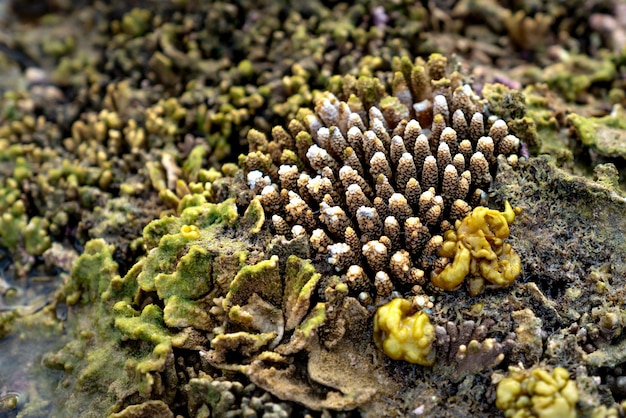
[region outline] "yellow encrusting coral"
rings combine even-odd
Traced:
[[[573,418],[577,417],[576,406],[578,399],[578,390],[574,380],[570,380],[568,371],[562,367],[557,367],[551,372],[542,368],[537,368],[522,370],[513,367],[509,369],[509,375],[499,382],[496,391],[496,405],[498,409],[505,411],[505,417],[522,418],[530,417],[547,418]]]
[[[444,258],[445,267],[434,269],[431,275],[431,280],[434,285],[445,290],[456,290],[467,277],[470,294],[475,295],[481,292],[484,288],[485,280],[499,287],[505,287],[511,284],[519,275],[521,271],[521,259],[509,244],[502,241],[509,236],[509,226],[520,212],[519,208],[514,208],[506,201],[504,213],[499,211],[480,206],[475,208],[461,221],[457,220],[454,229],[446,232],[439,256]]]
[[[383,350],[389,357],[395,360],[402,360],[426,366],[432,366],[435,360],[435,350],[432,346],[435,338],[435,331],[426,312],[420,311],[409,315],[413,309],[411,304],[407,299],[397,298],[378,308],[374,320],[374,340],[377,346]]]

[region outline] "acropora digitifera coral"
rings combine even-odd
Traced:
[[[379,308],[374,318],[374,340],[377,346],[383,350],[389,357],[395,360],[402,360],[426,366],[433,366],[435,359],[435,350],[432,345],[435,339],[435,330],[429,319],[428,315],[422,310],[411,314],[412,306],[408,299],[396,298]]]
[[[504,155],[513,166],[517,163],[520,140],[509,133],[506,121],[483,112],[487,103],[463,82],[459,72],[448,73],[446,57],[433,53],[427,62],[405,58],[394,60],[395,71],[390,95],[386,94],[380,80],[374,77],[336,78],[331,82],[339,97],[327,91],[314,96],[315,110],[302,109],[286,128],[277,126],[272,129],[273,140],[269,141],[263,133],[253,130],[249,132],[250,153],[240,156],[239,163],[244,168],[250,189],[259,197],[264,209],[271,214],[271,225],[276,234],[287,237],[306,236],[317,257],[332,265],[354,291],[361,292],[366,300],[372,292],[378,297],[388,297],[392,291],[424,285],[443,242],[443,234],[480,204],[496,170],[498,155]]]

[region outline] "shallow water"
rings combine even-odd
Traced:
[[[42,358],[46,353],[59,348],[64,344],[64,334],[47,327],[44,323],[49,323],[44,316],[41,322],[37,320],[31,321],[27,319],[33,317],[54,299],[54,295],[63,281],[61,275],[33,275],[20,279],[16,279],[4,269],[0,278],[0,312],[12,311],[18,314],[12,325],[13,331],[0,340],[0,418],[16,416],[26,408],[33,411],[25,415],[29,417],[48,416],[47,410],[53,400],[52,391],[62,376],[62,372],[51,370],[42,365]],[[63,310],[57,313],[57,319],[63,320]]]
[[[62,372],[49,369],[42,365],[42,356],[50,351],[58,349],[63,336],[50,335],[35,329],[27,329],[21,332],[15,332],[0,340],[0,392],[0,417],[12,417],[23,411],[26,406],[41,411],[27,414],[28,417],[48,416],[47,411],[53,399],[53,390],[62,376]],[[39,334],[36,338],[34,334]],[[17,408],[13,407],[17,404]]]

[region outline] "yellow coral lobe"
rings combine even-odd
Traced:
[[[397,298],[378,308],[374,320],[374,340],[377,346],[383,350],[389,357],[395,360],[404,360],[409,362],[426,366],[431,366],[435,360],[435,351],[432,345],[435,339],[434,328],[430,322],[428,315],[424,311],[419,311],[411,315],[408,315],[412,309],[411,303],[407,300],[401,298]]]
[[[441,273],[432,277],[433,284],[438,287],[449,291],[458,288],[463,282],[469,273],[470,269],[471,254],[469,250],[458,242],[453,262],[447,265]]]
[[[479,294],[482,289],[485,280],[490,283],[499,287],[509,286],[521,273],[521,260],[510,245],[503,242],[509,235],[509,226],[520,212],[519,208],[512,208],[509,203],[505,201],[505,208],[503,212],[483,207],[477,207],[461,221],[456,221],[455,230],[446,232],[444,241],[439,252],[439,256],[451,259],[443,269],[435,270],[431,273],[431,280],[434,285],[445,290],[453,290],[458,288],[468,276],[471,280],[471,295]]]
[[[512,378],[504,378],[498,385],[496,391],[496,405],[498,409],[502,410],[506,410],[510,408],[514,405],[517,398],[521,394],[522,390],[521,383],[516,380]]]
[[[505,412],[506,417],[528,417],[533,416],[543,418],[573,418],[577,417],[576,405],[578,398],[578,392],[575,382],[569,379],[569,373],[563,367],[557,367],[551,371],[539,368],[528,370],[522,370],[515,368],[510,368],[509,375],[500,381],[496,389],[496,407]]]
[[[505,201],[505,209],[502,213],[508,224],[510,224],[514,222],[515,218],[515,216],[520,214],[521,213],[521,209],[519,207],[513,208],[512,207],[508,201]]]
[[[197,226],[193,225],[183,225],[180,230],[180,232],[185,239],[192,240],[198,239],[200,236],[199,230]]]

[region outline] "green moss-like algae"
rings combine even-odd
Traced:
[[[278,257],[274,255],[271,259],[262,261],[254,265],[246,266],[241,269],[231,284],[230,289],[224,301],[224,306],[227,307],[244,304],[252,294],[256,293],[262,298],[275,306],[279,306],[282,296],[282,282],[279,271]]]
[[[197,246],[192,246],[185,255],[181,257],[176,265],[174,273],[158,273],[154,278],[154,286],[160,298],[167,301],[168,298],[175,296],[188,299],[196,299],[207,293],[211,287],[211,279],[212,257],[205,248]]]
[[[569,114],[568,117],[568,121],[571,123],[578,134],[579,138],[584,145],[588,146],[592,146],[596,145],[596,135],[597,133],[593,123],[590,119],[577,114]]]
[[[213,272],[214,259],[222,254],[229,254],[238,260],[236,264],[245,261],[244,242],[219,239],[222,224],[232,224],[237,218],[236,212],[232,199],[219,204],[210,204],[204,203],[199,206],[191,206],[183,210],[180,217],[171,217],[154,221],[146,227],[144,236],[146,242],[155,245],[158,234],[162,234],[157,246],[151,249],[137,278],[140,289],[146,292],[156,291],[158,296],[164,302],[163,317],[165,324],[169,327],[180,328],[189,326],[208,331],[215,325],[203,307],[201,299],[214,289]]]
[[[306,338],[323,324],[327,317],[326,308],[323,303],[317,303],[314,307],[309,315],[305,319],[302,324],[298,327],[297,332],[300,332]]]
[[[619,108],[617,113],[601,117],[585,117],[574,113],[567,116],[567,120],[575,130],[577,136],[583,145],[587,147],[592,148],[601,156],[611,158],[626,158],[626,121],[623,109]]]
[[[212,224],[224,222],[230,224],[237,220],[237,215],[233,200],[229,200],[219,204],[209,204],[201,198],[198,206],[191,206],[184,209],[179,217],[172,216],[154,221],[147,225],[144,231],[144,245],[150,250],[155,252],[147,257],[146,263],[138,277],[139,286],[145,291],[157,291],[156,281],[158,276],[164,274],[174,274],[180,266],[183,270],[172,280],[182,283],[180,275],[200,273],[200,278],[188,277],[196,284],[210,276],[211,272],[209,268],[211,257],[202,246],[214,241],[220,230],[213,228],[209,228]],[[199,234],[198,238],[192,242],[184,236],[180,229],[187,225],[193,225],[198,228]],[[164,290],[172,284],[164,279],[159,279],[162,297],[173,294],[178,294],[174,289]],[[190,248],[194,248],[192,255],[183,260],[178,258],[184,257]],[[197,247],[189,246],[193,243],[198,245]],[[198,261],[198,265],[194,265],[194,260]]]
[[[11,332],[13,328],[12,325],[17,316],[17,313],[13,311],[6,311],[4,312],[0,312],[0,339]]]
[[[496,83],[497,84],[487,84],[483,87],[482,94],[487,101],[488,108],[493,113],[506,120],[511,119],[516,119],[524,117],[526,110],[524,94],[520,91],[511,89],[504,85]]]
[[[172,342],[173,334],[167,331],[163,317],[163,310],[159,307],[153,304],[148,305],[142,309],[140,314],[131,308],[124,302],[118,302],[114,308],[115,313],[119,315],[114,320],[115,327],[125,336],[134,340],[139,340],[148,342],[154,345],[152,356],[137,363],[136,370],[140,373],[145,374],[149,372],[162,370],[168,358],[172,353]],[[184,339],[184,335],[180,337]]]
[[[50,367],[60,369],[70,373],[57,388],[57,395],[62,401],[56,403],[57,407],[64,409],[53,411],[54,416],[65,414],[88,417],[104,416],[117,401],[121,392],[128,391],[132,384],[131,380],[124,372],[124,365],[129,356],[121,347],[122,334],[113,327],[114,319],[112,305],[115,300],[130,302],[134,296],[136,285],[125,281],[118,276],[116,263],[112,259],[113,248],[100,239],[88,242],[83,253],[74,266],[70,280],[62,291],[68,304],[74,306],[70,311],[68,322],[73,329],[76,338],[58,352],[45,358],[45,363]],[[111,387],[114,382],[119,393]]]
[[[112,259],[113,247],[100,240],[89,241],[74,267],[70,279],[61,293],[61,299],[71,305],[69,323],[73,325],[76,338],[55,354],[47,356],[45,364],[69,373],[63,386],[59,388],[61,398],[65,397],[65,412],[78,416],[101,416],[119,411],[131,403],[149,400],[157,391],[164,400],[172,396],[168,391],[176,390],[175,385],[166,387],[157,374],[171,375],[173,350],[178,347],[192,347],[195,340],[189,338],[190,327],[208,332],[217,324],[204,307],[202,299],[213,290],[213,263],[215,259],[230,254],[236,261],[233,266],[237,269],[245,259],[244,242],[217,238],[223,229],[237,221],[237,215],[233,201],[229,200],[218,205],[202,202],[200,206],[190,206],[184,209],[180,216],[171,216],[151,222],[144,230],[144,241],[149,250],[147,257],[139,261],[123,278],[119,276],[116,263]],[[151,303],[141,307],[135,304],[141,300],[142,292],[156,292],[164,307]]]
[[[49,221],[38,216],[28,218],[24,204],[22,200],[18,200],[9,205],[8,202],[14,201],[16,194],[7,190],[1,190],[2,195],[0,205],[0,209],[2,209],[2,216],[0,216],[0,245],[7,248],[12,252],[22,249],[32,255],[41,255],[44,251],[50,247],[51,241],[48,233]]]
[[[544,76],[545,80],[550,87],[560,92],[567,100],[572,101],[576,100],[579,96],[587,92],[594,83],[610,82],[614,80],[616,76],[616,64],[609,59],[602,57],[595,59],[582,55],[573,55],[563,62],[551,65],[544,70]]]
[[[255,234],[259,233],[266,219],[264,210],[259,199],[255,197],[251,202],[244,214],[242,222],[250,226],[250,233]]]
[[[70,280],[63,290],[66,303],[73,305],[80,303],[84,305],[94,303],[100,299],[102,294],[107,290],[113,281],[120,283],[122,282],[117,273],[117,265],[112,259],[112,252],[113,248],[101,240],[92,240],[86,244],[85,251],[75,264],[72,270]],[[117,285],[118,289],[127,291],[126,297],[130,297],[136,288]],[[106,294],[112,298],[111,291]]]
[[[321,276],[310,263],[293,255],[288,258],[286,267],[285,280],[285,287],[283,303],[286,314],[286,329],[290,330],[294,328],[299,324],[309,308],[310,300],[312,294],[320,280]]]
[[[529,150],[533,153],[537,153],[541,150],[544,139],[544,131],[547,126],[541,119],[542,115],[538,109],[543,110],[548,113],[546,103],[537,100],[535,96],[532,96],[533,91],[526,90],[522,92],[510,88],[502,84],[496,83],[494,84],[486,84],[483,89],[482,93],[487,102],[487,106],[489,111],[505,119],[509,128],[513,134],[517,136],[528,145]],[[555,130],[554,123],[550,127]]]
[[[177,328],[191,327],[195,329],[206,331],[210,331],[214,324],[204,305],[196,301],[176,296],[172,296],[167,299],[167,303],[163,312],[165,323],[169,326]]]

